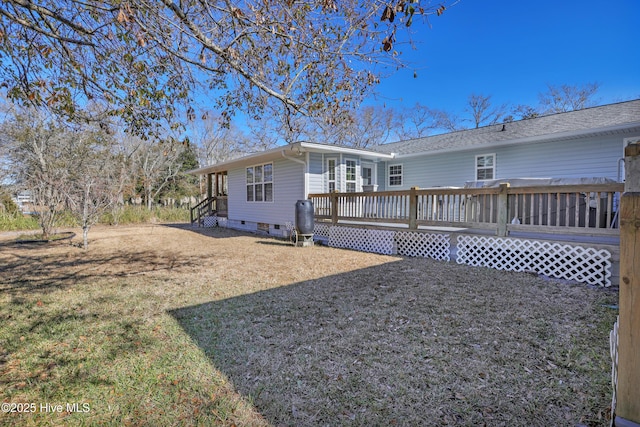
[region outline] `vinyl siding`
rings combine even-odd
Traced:
[[[418,186],[423,188],[445,186],[463,186],[465,181],[475,181],[475,155],[496,154],[495,178],[561,178],[602,177],[617,179],[618,158],[622,157],[623,136],[615,136],[532,144],[522,144],[515,146],[500,147],[403,158],[385,162],[383,173],[379,174],[380,189],[388,188],[388,165],[393,164],[403,164],[403,185],[392,189],[408,189],[413,186]]]
[[[304,198],[304,182],[303,165],[286,159],[273,161],[273,175],[274,183],[273,190],[274,202],[246,202],[246,187],[245,168],[229,170],[228,174],[229,196],[228,201],[229,219],[235,221],[259,222],[284,226],[287,221],[293,222],[295,217],[295,205],[296,201]]]
[[[325,171],[324,160],[324,155],[320,153],[309,153],[309,193],[322,193],[327,192],[326,185]]]

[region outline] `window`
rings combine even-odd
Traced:
[[[364,166],[364,164],[361,168],[362,183],[363,187],[365,185],[372,185],[373,183],[373,168],[370,166]]]
[[[476,181],[485,180],[490,180],[495,178],[495,154],[489,154],[487,155],[480,155],[476,156]]]
[[[346,160],[345,165],[346,163],[346,192],[356,192],[356,160]]]
[[[249,202],[273,202],[273,167],[272,163],[267,163],[269,164],[258,165],[246,168],[246,200]]]
[[[389,186],[401,186],[403,182],[402,176],[403,170],[403,169],[402,165],[390,165],[389,168]]]
[[[333,193],[336,189],[336,159],[334,158],[330,158],[332,159],[327,159],[327,175],[328,191]]]

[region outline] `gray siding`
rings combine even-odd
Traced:
[[[246,202],[246,187],[245,168],[228,170],[229,187],[228,211],[229,219],[234,221],[259,222],[284,226],[287,221],[293,222],[295,217],[295,203],[304,197],[304,182],[303,165],[286,159],[273,161],[273,173],[274,185],[273,190],[274,202]]]
[[[380,189],[407,189],[413,186],[418,186],[423,188],[443,186],[463,186],[465,182],[475,180],[475,155],[496,154],[495,178],[560,178],[603,177],[617,179],[618,158],[622,157],[623,136],[613,136],[569,141],[561,141],[482,149],[404,158],[385,162],[384,170],[379,175]],[[392,164],[403,164],[403,186],[389,188],[387,184],[388,166]]]
[[[309,153],[309,187],[308,189],[309,193],[323,193],[327,191],[325,187],[325,182],[326,180],[324,175],[325,171],[324,160],[324,155],[320,153]]]

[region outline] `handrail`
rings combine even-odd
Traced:
[[[497,235],[505,236],[511,231],[562,232],[568,233],[610,235],[618,233],[617,214],[620,196],[624,189],[623,183],[597,184],[513,187],[506,184],[488,188],[444,188],[422,189],[415,187],[409,190],[372,192],[310,194],[309,198],[314,202],[314,213],[318,220],[330,220],[335,224],[342,222],[403,223],[413,229],[423,226],[446,226],[495,229]]]

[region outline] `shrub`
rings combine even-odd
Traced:
[[[7,213],[0,213],[0,230],[5,231],[26,230],[39,229],[40,227],[35,217],[29,216],[24,215],[18,212],[13,214]]]

